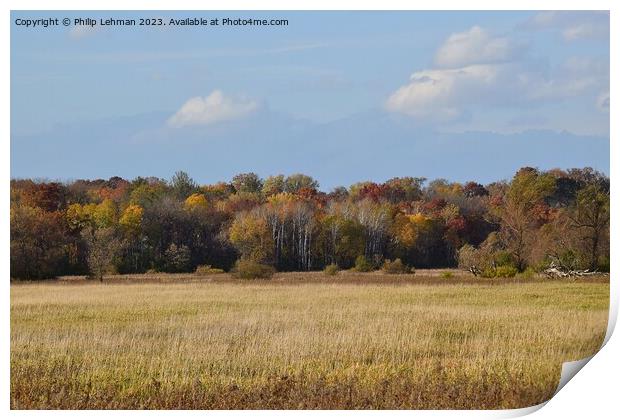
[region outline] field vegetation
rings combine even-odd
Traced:
[[[42,282],[18,282],[11,285],[11,407],[15,409],[49,408],[134,408],[186,409],[281,408],[518,408],[549,400],[557,386],[562,362],[593,355],[601,345],[607,326],[609,291],[608,278],[600,277],[576,280],[547,280],[536,277],[483,279],[457,271],[438,270],[411,274],[361,273],[341,270],[336,277],[318,273],[278,273],[268,280],[234,279],[228,274],[148,274],[105,277],[103,283],[77,276]]]

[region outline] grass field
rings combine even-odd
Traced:
[[[11,285],[11,407],[15,409],[38,408],[514,408],[534,405],[550,398],[558,383],[562,362],[593,355],[601,345],[607,325],[609,293],[608,278],[573,281],[536,280],[527,282],[479,280],[462,275],[447,280],[429,273],[405,276],[342,274],[330,280],[321,274],[279,274],[271,282],[233,281],[226,274],[200,279],[189,276],[140,276],[109,279],[103,284],[75,279]]]

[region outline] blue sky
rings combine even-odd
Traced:
[[[56,179],[149,175],[168,177],[177,169],[188,169],[201,183],[225,179],[238,170],[260,168],[263,176],[298,167],[313,170],[325,187],[350,181],[341,171],[325,171],[307,161],[330,160],[310,148],[305,156],[293,157],[295,150],[304,149],[316,133],[340,143],[344,151],[361,146],[373,149],[372,139],[364,139],[368,132],[384,133],[402,151],[425,147],[433,151],[440,136],[464,140],[474,132],[496,135],[498,149],[507,140],[536,133],[541,150],[528,161],[527,153],[503,171],[492,164],[473,171],[455,161],[440,176],[461,180],[479,177],[490,180],[509,176],[513,166],[532,164],[542,166],[589,165],[608,172],[609,160],[609,14],[584,12],[180,12],[13,12],[11,40],[11,109],[12,177],[35,176]],[[95,18],[184,17],[240,17],[289,19],[287,27],[182,27],[172,28],[118,27],[29,29],[15,25],[16,18],[77,17]],[[379,169],[362,168],[346,161],[343,170],[353,176],[387,178],[424,168],[415,156],[395,168],[387,155],[369,151]],[[230,153],[230,166],[212,161],[209,169],[187,154]],[[557,162],[543,155],[558,152],[558,141],[572,146],[559,149],[563,155]],[[156,165],[140,163],[145,148]],[[257,137],[251,148],[243,144],[252,133]],[[591,157],[582,152],[595,140]],[[101,159],[110,148],[121,148],[110,154]],[[409,173],[420,177],[436,174]],[[386,139],[375,138],[377,145]]]

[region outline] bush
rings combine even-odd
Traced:
[[[325,275],[332,276],[337,275],[340,270],[340,269],[337,264],[330,264],[326,266],[323,271]]]
[[[496,277],[500,277],[505,278],[514,277],[518,272],[517,268],[511,265],[502,265],[497,267],[495,271],[496,273]]]
[[[224,273],[223,269],[216,268],[212,268],[212,266],[210,265],[198,265],[195,271],[196,274],[201,275],[219,274]]]
[[[495,253],[494,258],[495,263],[498,268],[501,266],[515,266],[515,262],[513,256],[509,252],[503,251],[499,251]]]
[[[491,278],[498,277],[507,278],[514,277],[518,272],[517,268],[511,265],[502,265],[495,268],[488,268],[484,270],[481,275],[482,277]]]
[[[454,277],[454,274],[452,272],[448,271],[445,271],[441,273],[441,277],[445,279],[450,279]]]
[[[396,258],[394,261],[386,260],[383,265],[382,268],[383,271],[388,274],[403,274],[410,273],[411,271],[410,267],[403,263],[400,258]]]
[[[235,264],[232,273],[234,278],[245,279],[268,279],[272,277],[276,270],[271,266],[260,263],[252,260],[246,259],[239,259]]]
[[[369,272],[373,270],[373,266],[372,265],[365,256],[361,255],[356,258],[355,263],[354,270],[358,272]]]
[[[520,273],[518,275],[519,278],[527,279],[531,279],[535,277],[537,273],[536,272],[533,268],[529,267],[527,269]]]

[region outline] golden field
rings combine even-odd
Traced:
[[[319,273],[285,273],[266,281],[234,281],[226,274],[203,277],[188,275],[113,276],[102,283],[75,278],[35,283],[11,284],[11,408],[16,409],[43,408],[160,408],[164,409],[355,408],[520,408],[549,400],[557,386],[562,362],[584,358],[597,352],[606,333],[609,293],[608,277],[575,281],[478,279],[458,273],[450,280],[434,272],[400,275],[342,273],[332,278]]]

